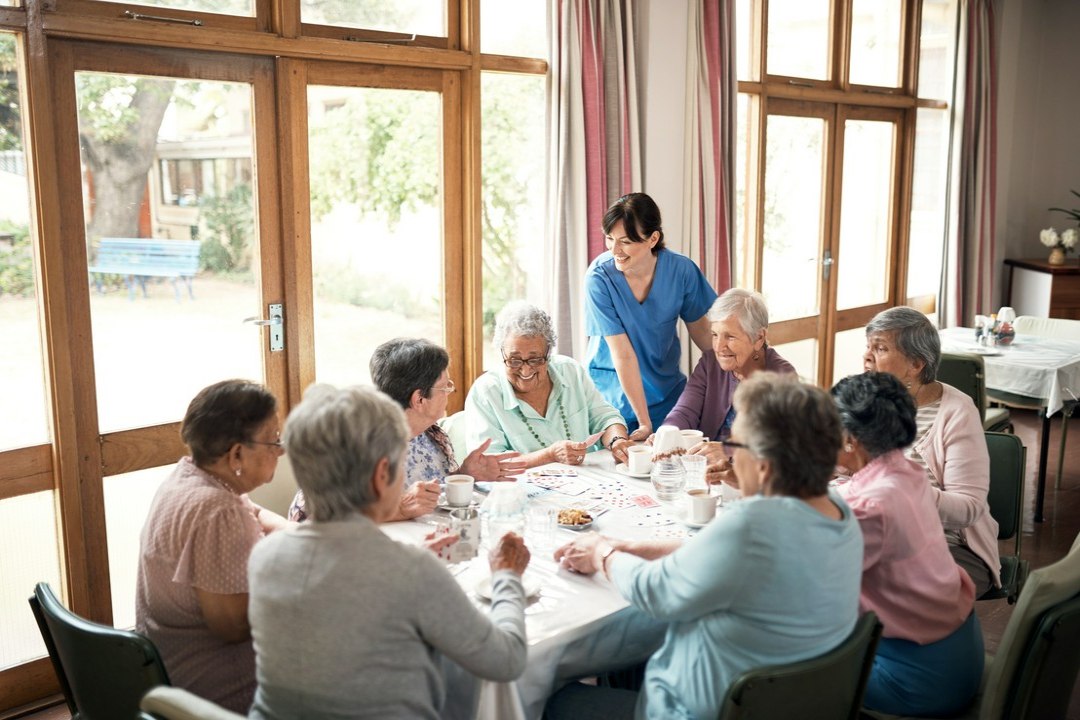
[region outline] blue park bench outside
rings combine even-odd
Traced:
[[[143,294],[147,298],[146,279],[153,277],[169,278],[173,286],[177,302],[181,299],[178,279],[185,283],[190,298],[194,300],[192,283],[199,266],[200,243],[196,241],[125,238],[103,238],[100,242],[95,263],[87,269],[93,276],[95,286],[99,293],[103,292],[101,276],[111,274],[123,276],[129,291],[129,299],[134,300],[136,282],[142,290]]]

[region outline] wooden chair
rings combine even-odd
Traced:
[[[720,713],[720,720],[750,720],[754,718],[799,718],[803,720],[837,720],[857,718],[871,669],[882,626],[873,612],[867,612],[860,618],[851,634],[836,648],[818,657],[803,661],[751,670],[738,676],[730,686]]]
[[[73,720],[154,720],[151,716],[143,714],[139,708],[140,699],[149,688],[170,682],[159,653],[151,641],[139,633],[117,629],[88,621],[69,611],[61,604],[47,583],[38,583],[29,600]]]

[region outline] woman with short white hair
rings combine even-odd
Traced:
[[[588,451],[601,447],[611,450],[617,461],[626,462],[626,450],[631,444],[623,417],[600,393],[583,366],[572,358],[552,353],[557,338],[549,314],[537,306],[522,302],[513,302],[504,307],[496,319],[493,343],[500,354],[504,368],[502,372],[490,371],[479,377],[470,390],[465,406],[468,445],[473,446],[490,441],[489,452],[517,451],[527,467],[553,462],[580,464]]]
[[[739,288],[730,288],[713,303],[708,315],[711,325],[712,348],[703,354],[675,406],[665,419],[663,424],[703,431],[706,442],[690,451],[708,457],[707,478],[713,483],[731,479],[730,463],[718,442],[729,436],[735,416],[733,397],[740,382],[762,369],[782,374],[795,373],[795,368],[767,344],[769,318],[764,299],[760,293]]]
[[[489,616],[477,610],[433,552],[394,542],[377,527],[397,512],[404,481],[404,459],[409,430],[401,407],[374,388],[318,385],[310,389],[286,421],[284,439],[299,487],[304,491],[309,520],[291,533],[279,533],[255,548],[249,566],[250,618],[256,654],[258,687],[251,715],[254,719],[311,716],[341,718],[444,717],[449,693],[468,690],[445,680],[442,655],[476,676],[497,681],[513,681],[524,669],[527,652],[523,612],[525,600],[520,579],[531,557],[521,538],[510,532],[498,541],[489,558],[492,575],[492,601]]]

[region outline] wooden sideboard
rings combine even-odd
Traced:
[[[1063,265],[1052,265],[1042,259],[1006,259],[1005,264],[1010,268],[1008,286],[1009,305],[1014,308],[1017,315],[1080,320],[1080,262],[1071,258]]]

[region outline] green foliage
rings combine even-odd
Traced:
[[[363,275],[346,266],[337,266],[330,269],[322,270],[315,279],[317,290],[317,295],[321,298],[360,307],[380,309],[398,314],[408,318],[418,318],[430,315],[433,307],[437,307],[437,301],[433,298],[426,303],[416,298],[409,287],[382,275]]]
[[[0,244],[0,296],[8,295],[22,297],[32,297],[35,293],[35,282],[31,243],[29,237],[29,229],[27,225],[14,223],[7,220],[0,220],[0,235],[10,235],[14,238],[12,247],[7,248],[6,243]]]
[[[21,112],[19,99],[18,70],[15,35],[0,31],[0,151],[22,149],[21,132]]]
[[[221,273],[244,271],[249,269],[254,238],[254,210],[251,185],[245,183],[234,187],[222,196],[211,195],[205,196],[200,203],[200,218],[203,229],[203,238],[200,255],[200,264],[204,269]]]

